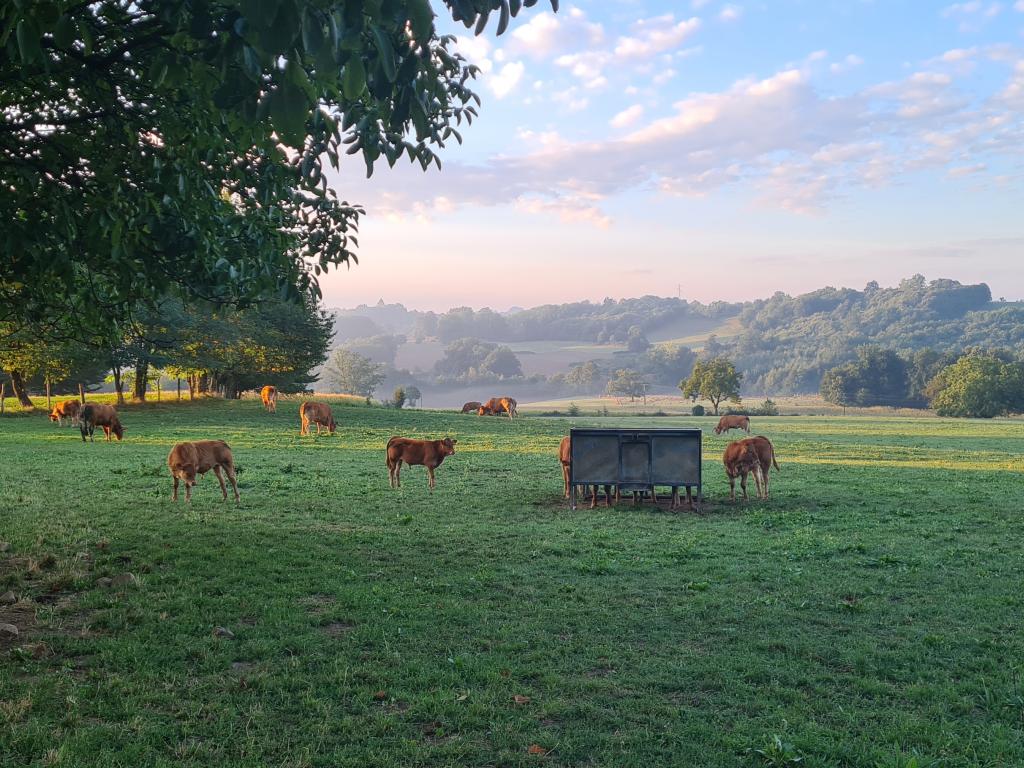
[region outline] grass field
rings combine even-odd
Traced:
[[[252,400],[125,408],[126,441],[89,444],[35,415],[0,419],[0,538],[11,545],[0,557],[0,594],[12,589],[19,602],[0,607],[0,622],[18,626],[18,638],[0,638],[0,766],[786,766],[1011,766],[1024,764],[1024,596],[1020,581],[1024,566],[1024,433],[1019,422],[807,417],[764,420],[757,427],[775,440],[781,465],[771,501],[729,505],[719,458],[726,439],[707,434],[705,463],[707,504],[703,515],[629,506],[570,512],[562,501],[556,448],[569,420],[527,418],[516,420],[355,407],[340,408],[336,437],[300,438],[293,402],[268,416]],[[177,439],[226,438],[240,467],[241,505],[223,504],[212,473],[197,486],[191,508],[171,502],[165,455]],[[423,468],[406,469],[400,491],[388,488],[382,445],[392,433],[458,437],[458,452],[439,469],[437,492],[428,495]],[[665,418],[638,424],[711,426],[711,419]],[[622,426],[624,418],[576,420]],[[121,588],[100,581],[129,573]]]

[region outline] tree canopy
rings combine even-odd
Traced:
[[[720,403],[726,399],[736,403],[740,403],[740,390],[743,374],[736,371],[735,364],[722,356],[705,360],[698,360],[689,378],[679,383],[679,387],[685,397],[706,399],[712,403],[714,414],[718,415]]]
[[[963,356],[952,365],[942,370],[928,386],[927,391],[931,398],[931,405],[940,416],[974,417],[989,418],[1015,412],[1024,412],[1024,363],[1006,361],[996,354],[979,351],[973,351]]]
[[[318,277],[327,268],[354,260],[359,208],[340,199],[325,181],[324,162],[338,169],[341,153],[360,154],[369,174],[380,157],[392,165],[404,157],[425,167],[440,162],[434,150],[460,138],[458,126],[473,119],[479,99],[467,85],[477,70],[453,50],[453,37],[438,35],[430,0],[347,2],[340,0],[119,0],[26,2],[6,0],[0,4],[0,210],[5,229],[5,259],[0,262],[0,321],[34,322],[67,333],[127,317],[137,303],[178,291],[182,297],[244,304],[259,296],[319,296]],[[445,0],[452,18],[481,31],[493,13],[500,33],[513,15],[536,0]]]
[[[323,371],[321,380],[329,391],[371,397],[379,386],[385,381],[384,367],[357,353],[344,349],[338,349],[333,353]]]

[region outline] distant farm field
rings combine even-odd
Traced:
[[[154,405],[124,409],[125,442],[87,444],[38,415],[9,415],[0,421],[0,576],[0,595],[12,590],[17,603],[0,606],[0,624],[15,624],[19,636],[0,635],[0,766],[195,766],[1011,766],[1024,764],[1024,591],[1024,430],[1018,421],[807,417],[756,419],[754,429],[774,439],[781,467],[771,501],[730,504],[719,458],[727,439],[705,432],[705,512],[676,514],[649,506],[569,510],[563,501],[556,449],[570,419],[505,419],[351,406],[338,408],[338,435],[300,438],[296,402],[284,402],[275,416],[247,400]],[[241,504],[223,503],[212,473],[198,484],[191,507],[172,503],[165,458],[174,441],[225,438],[240,465]],[[383,446],[391,434],[457,437],[459,452],[439,468],[432,496],[422,468],[405,469],[401,490],[388,488]],[[711,418],[576,418],[578,425],[711,426]]]

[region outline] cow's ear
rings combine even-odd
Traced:
[[[457,444],[458,440],[456,439],[452,439],[451,442],[453,445],[456,444]]]

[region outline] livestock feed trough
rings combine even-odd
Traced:
[[[701,470],[702,466],[702,431],[698,429],[579,428],[570,430],[571,447],[570,482],[570,507],[576,509],[578,486],[614,486],[620,491],[649,492],[652,500],[656,499],[655,488],[659,486],[694,491],[698,511],[702,500]]]

